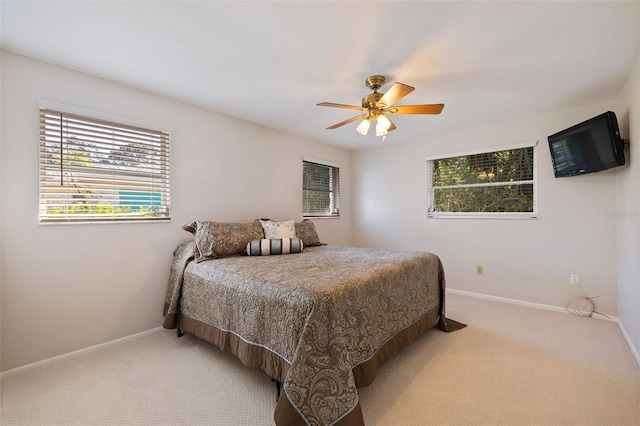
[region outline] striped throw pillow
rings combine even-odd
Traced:
[[[279,239],[255,239],[249,242],[246,246],[246,253],[250,256],[259,256],[298,253],[303,252],[303,243],[301,239],[297,238],[283,238]]]

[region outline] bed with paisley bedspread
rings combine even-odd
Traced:
[[[301,253],[283,256],[233,256],[200,262],[193,261],[193,243],[185,243],[176,248],[164,310],[164,328],[179,328],[234,354],[247,366],[258,368],[283,385],[274,415],[276,425],[364,425],[357,389],[372,383],[380,366],[402,347],[408,344],[426,330],[437,325],[446,332],[463,326],[445,318],[445,282],[442,264],[437,256],[429,253],[326,245],[307,247]]]

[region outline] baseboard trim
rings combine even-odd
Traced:
[[[457,294],[482,299],[489,300],[523,306],[568,314],[571,314],[565,308],[551,305],[529,302],[525,301],[478,293],[455,289],[447,288],[446,291],[448,293]],[[591,318],[609,321],[617,323],[620,330],[631,352],[640,367],[640,356],[638,352],[618,317],[610,316],[605,316],[600,314],[596,314]]]
[[[553,311],[555,312],[568,313],[564,307],[560,307],[551,305],[537,303],[502,297],[467,291],[449,288],[447,288],[446,291],[447,293],[458,294],[481,299],[496,301],[511,304],[529,307],[539,309]]]
[[[622,322],[618,320],[617,322],[621,332],[638,364],[640,367],[640,355],[638,351],[632,341],[630,337],[627,333]]]
[[[26,371],[49,366],[95,352],[127,342],[139,339],[162,330],[162,326],[114,340],[54,357],[2,372],[0,372],[0,380],[8,379]],[[556,306],[531,302],[467,291],[449,288],[445,292],[455,294],[482,299],[517,305],[539,309],[569,314],[565,308]],[[599,315],[592,318],[616,322],[631,352],[640,367],[640,355],[634,345],[620,320],[616,317],[607,317]]]
[[[24,372],[54,365],[66,361],[111,347],[119,345],[123,343],[139,339],[158,332],[163,327],[158,327],[121,338],[78,350],[33,363],[11,369],[0,373],[0,380],[4,380],[15,376]]]

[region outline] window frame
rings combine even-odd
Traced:
[[[305,156],[304,155],[302,165],[302,214],[303,218],[340,218],[340,172],[341,164],[333,162]],[[305,163],[309,163],[331,168],[332,174],[337,170],[337,179],[332,178],[331,188],[327,191],[330,195],[330,201],[329,212],[326,214],[319,214],[316,212],[313,213],[305,211],[305,202],[304,191],[308,189],[305,186],[305,180],[304,175]]]
[[[484,148],[454,153],[443,154],[428,156],[425,159],[427,163],[427,219],[445,218],[464,219],[464,218],[481,219],[537,219],[538,215],[537,198],[538,179],[537,172],[537,150],[538,140]],[[451,158],[491,153],[509,150],[523,149],[525,148],[533,148],[533,207],[532,212],[441,212],[433,211],[434,191],[439,188],[434,188],[432,183],[433,175],[433,161]],[[501,186],[508,185],[504,183],[487,183],[485,184],[466,184],[459,187],[480,187]]]
[[[38,110],[40,130],[38,141],[39,152],[38,159],[38,221],[40,225],[126,223],[164,223],[171,221],[170,184],[171,177],[170,168],[170,130],[164,126],[67,105],[39,100]],[[47,207],[46,187],[54,181],[51,176],[46,174],[52,170],[45,156],[48,152],[54,155],[72,156],[59,161],[62,173],[64,173],[65,161],[71,161],[65,165],[72,170],[92,177],[83,178],[82,185],[86,185],[101,176],[105,176],[97,190],[106,201],[95,201],[106,206],[130,206],[131,212],[72,214],[66,212],[61,214],[47,214]],[[127,166],[135,168],[137,163],[115,166],[107,162],[107,166],[85,171],[79,170],[73,159],[74,154],[69,154],[68,150],[75,151],[72,144],[70,149],[69,140],[79,135],[66,136],[64,142],[62,130],[63,118],[58,119],[49,130],[45,124],[46,115],[53,116],[70,117],[83,125],[81,120],[86,120],[87,132],[87,140],[77,139],[86,145],[92,145],[92,151],[100,152],[97,156],[115,155],[113,150],[129,147],[127,143],[120,145],[115,142],[123,143],[120,136],[112,136],[112,146],[107,141],[107,136],[97,142],[89,141],[99,133],[101,124],[103,131],[112,126],[111,130],[115,132],[123,131],[136,132],[149,140],[130,142],[137,145],[133,150],[116,151],[120,162],[137,158],[139,150],[144,149],[143,154],[153,156],[149,159],[155,163],[148,171],[126,171]],[[131,213],[150,205],[152,213],[158,202],[159,210],[153,216]],[[53,131],[60,140],[60,146],[57,151],[53,150],[50,136]],[[69,187],[64,174],[58,174],[55,179],[61,181],[60,185],[64,188]],[[128,188],[124,186],[134,174],[136,188]],[[69,195],[63,195],[61,207],[70,206]],[[104,187],[104,181],[108,180],[111,175],[112,183],[110,191]],[[125,170],[121,174],[113,173],[121,168]],[[125,135],[123,139],[130,140],[130,136]],[[54,128],[60,124],[60,132]],[[106,161],[100,160],[97,164],[102,164]],[[148,159],[140,163],[150,163]],[[115,205],[116,193],[119,197]],[[112,150],[108,155],[108,149]]]

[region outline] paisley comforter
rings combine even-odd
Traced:
[[[444,315],[444,296],[445,283],[442,265],[438,257],[431,253],[333,246],[308,247],[300,254],[269,256],[235,256],[198,263],[192,261],[192,243],[185,243],[176,248],[165,304],[165,329],[178,327],[233,353],[245,364],[259,368],[282,383],[283,392],[276,407],[275,424],[309,424],[313,425],[346,424],[363,424],[356,388],[371,384],[378,368],[400,348],[414,339],[423,331],[438,323],[443,330],[447,327]]]

